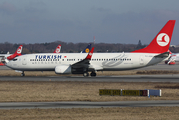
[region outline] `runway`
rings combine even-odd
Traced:
[[[163,64],[163,62],[155,65],[150,66],[137,69],[134,70],[179,70],[179,63],[175,64],[176,65],[171,65]],[[0,70],[11,70],[11,69],[5,66],[0,66]]]
[[[72,77],[66,76],[68,77],[62,76],[57,76],[39,77],[25,77],[13,76],[15,77],[8,76],[4,76],[0,77],[0,81],[35,81],[33,82],[42,81],[40,82],[47,81],[70,81],[87,82],[173,82],[178,83],[179,81],[179,76],[178,74],[175,74],[171,75],[130,75],[112,76],[106,76],[88,77],[77,77],[79,76]]]
[[[25,76],[25,77],[16,76],[12,77],[5,76],[0,77],[0,81],[81,81],[86,82],[84,81],[90,82],[88,81],[95,82],[93,81],[100,82],[177,82],[178,84],[179,80],[179,74],[171,74],[167,75],[129,75],[111,76],[101,76],[91,77],[73,76],[72,77],[66,76],[57,76],[39,77],[29,77]],[[179,70],[179,64],[173,65],[160,64],[162,63],[155,65],[138,69],[135,70]],[[10,69],[5,66],[0,66],[0,70],[7,70]]]
[[[179,100],[169,100],[163,101],[165,100],[161,100],[159,101],[129,101],[105,102],[14,102],[0,103],[0,109],[28,109],[39,108],[43,109],[56,108],[93,108],[110,107],[144,107],[161,106],[179,106]]]

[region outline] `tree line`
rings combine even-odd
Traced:
[[[52,53],[59,44],[62,46],[61,49],[61,53],[78,53],[85,49],[88,44],[91,44],[89,43],[76,43],[68,42],[70,43],[59,41],[54,41],[56,42],[43,43],[25,44],[14,44],[6,42],[4,43],[0,43],[0,50],[1,54],[6,54],[7,52],[14,53],[18,47],[19,45],[23,45],[22,54],[37,53]],[[92,47],[95,47],[94,52],[129,52],[146,47],[146,45],[142,45],[140,39],[138,44],[129,44],[111,43],[98,43],[92,44]],[[173,52],[179,52],[179,48],[175,48],[173,47],[169,49]]]

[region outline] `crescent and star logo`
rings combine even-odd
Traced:
[[[158,44],[158,45],[163,46],[169,45],[168,44],[170,40],[169,36],[165,33],[161,33],[157,36],[156,40]]]

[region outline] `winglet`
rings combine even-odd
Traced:
[[[91,60],[92,55],[94,50],[94,46],[88,54],[86,58],[84,59],[88,60]]]

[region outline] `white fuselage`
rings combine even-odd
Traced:
[[[93,53],[90,63],[88,67],[89,71],[95,70],[96,71],[112,71],[127,70],[139,68],[159,63],[160,62],[167,57],[161,58],[159,58],[153,57],[158,54],[146,53]],[[73,65],[73,64],[78,62],[85,58],[87,55],[87,53],[58,53],[60,54],[54,53],[42,53],[40,54],[29,54],[16,57],[15,59],[7,63],[6,65],[11,68],[16,70],[25,71],[54,71],[56,66],[61,65]]]

